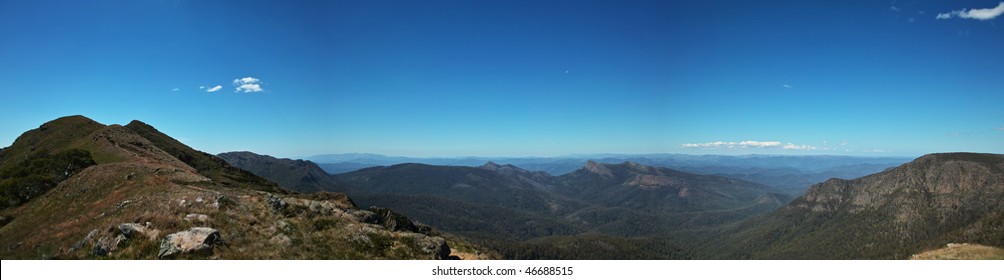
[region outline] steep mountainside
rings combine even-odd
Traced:
[[[553,180],[558,192],[576,198],[610,207],[622,207],[650,211],[705,211],[715,209],[728,209],[745,207],[760,203],[768,203],[776,207],[781,207],[784,198],[780,197],[769,187],[754,183],[712,175],[698,175],[665,168],[652,167],[630,162],[619,164],[605,164],[589,161],[585,167],[569,174],[557,177]]]
[[[464,201],[529,211],[550,212],[562,212],[567,211],[565,204],[571,203],[549,195],[545,184],[527,179],[523,174],[532,174],[524,170],[515,171],[516,173],[508,174],[486,167],[479,168],[454,166],[439,166],[420,164],[401,164],[387,167],[375,167],[338,175],[340,179],[351,184],[350,194],[381,194],[385,193],[396,194],[434,196],[453,198]]]
[[[386,207],[400,211],[408,216],[446,231],[471,236],[519,240],[555,234],[565,235],[583,232],[576,226],[559,218],[564,214],[581,207],[582,203],[555,196],[546,191],[548,187],[538,182],[524,180],[522,176],[511,176],[491,170],[490,164],[483,168],[416,164],[401,164],[388,167],[375,167],[338,175],[339,179],[351,186],[349,192],[360,205]],[[521,174],[526,171],[514,171]]]
[[[444,238],[435,235],[429,228],[415,225],[402,216],[384,209],[364,210],[357,208],[345,195],[333,193],[297,194],[279,188],[276,184],[245,171],[229,166],[219,158],[194,150],[136,120],[128,126],[102,125],[80,115],[54,120],[24,134],[11,146],[0,151],[0,192],[21,194],[26,182],[57,181],[0,212],[0,259],[87,258],[140,259],[165,258],[255,259],[297,259],[446,258],[450,251]],[[57,163],[72,163],[69,169]]]
[[[274,157],[247,152],[230,152],[217,155],[234,167],[246,170],[275,182],[285,188],[304,193],[311,193],[321,191],[328,191],[345,192],[347,188],[333,176],[329,174],[312,162],[303,160],[279,159]]]
[[[337,175],[351,187],[349,193],[362,205],[374,205],[392,208],[443,230],[482,241],[514,258],[545,255],[514,251],[510,248],[538,248],[543,240],[557,235],[567,238],[563,243],[591,246],[593,241],[602,240],[633,245],[626,248],[643,248],[656,243],[664,245],[659,250],[674,252],[663,257],[684,258],[690,253],[674,240],[674,231],[708,229],[739,220],[780,207],[788,198],[763,185],[717,176],[691,174],[663,168],[655,168],[628,162],[620,164],[603,164],[591,162],[578,171],[555,177],[542,172],[527,171],[512,165],[500,165],[491,162],[479,167],[438,166],[419,164],[403,164],[386,167],[375,167]],[[570,247],[545,256],[571,254]],[[621,252],[624,257],[647,255],[642,252]],[[601,249],[589,257],[602,257]],[[500,245],[498,240],[516,241]],[[581,238],[582,234],[599,234]]]
[[[727,236],[736,247],[723,249],[727,257],[757,258],[906,258],[921,251],[937,248],[952,242],[968,242],[1000,247],[1004,244],[1004,154],[947,153],[926,155],[904,165],[879,173],[852,180],[833,179],[813,186],[803,195],[784,207],[768,215],[749,221]]]

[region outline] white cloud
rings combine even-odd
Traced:
[[[895,12],[899,12],[900,10],[901,9],[895,6],[890,6],[890,10],[894,11]]]
[[[238,92],[246,92],[244,93],[251,92],[259,92],[263,90],[259,84],[242,84],[238,86],[237,87],[235,91]]]
[[[994,130],[1003,131],[1004,131],[1004,126],[1002,126],[997,128]]]
[[[782,84],[782,87],[787,88],[792,88],[794,87],[788,84]]]
[[[945,13],[939,13],[936,17],[936,19],[948,19],[955,17],[967,19],[988,20],[994,19],[1004,13],[1004,1],[1001,1],[997,6],[993,8],[975,9],[971,9],[967,10],[965,9],[953,11]]]
[[[234,82],[235,84],[239,83],[246,84],[253,84],[258,83],[261,81],[259,79],[251,77],[243,77],[245,78],[235,79]]]
[[[259,79],[251,77],[243,77],[245,78],[234,79],[233,83],[235,87],[235,92],[242,92],[246,93],[253,92],[260,92],[264,90],[261,86],[262,83]]]
[[[741,141],[743,142],[739,142],[740,146],[757,147],[773,147],[780,146],[782,142],[774,141]]]
[[[222,87],[221,85],[216,85],[216,86],[206,89],[206,92],[214,92],[218,91],[223,88]],[[205,88],[205,86],[201,87],[199,88]]]
[[[182,91],[178,88],[174,88],[170,91],[175,92],[177,92]]]
[[[815,150],[818,148],[817,147],[805,145],[798,145],[790,143],[783,145],[781,149],[790,150]]]
[[[718,141],[702,143],[687,143],[680,145],[685,148],[692,148],[715,149],[726,148],[730,149],[741,148],[778,148],[788,150],[816,150],[818,147],[806,145],[798,145],[791,143],[784,144],[778,141],[754,141],[749,140],[740,142],[730,141]]]

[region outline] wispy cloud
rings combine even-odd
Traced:
[[[246,93],[255,92],[259,92],[264,90],[261,85],[262,83],[259,79],[252,77],[243,77],[245,78],[234,79],[233,83],[235,87],[235,92],[242,92]]]
[[[993,19],[1001,15],[1004,11],[1004,0],[997,5],[997,6],[993,8],[973,9],[965,9],[953,11],[945,13],[939,13],[936,17],[936,19],[949,19],[955,17],[966,19],[989,20]]]
[[[783,143],[779,141],[752,141],[749,140],[745,141],[741,141],[737,142],[733,141],[717,141],[702,143],[688,143],[680,145],[685,148],[721,149],[724,148],[731,149],[760,148],[777,148],[787,150],[814,150],[819,149],[815,146],[803,145],[799,145],[791,143]]]
[[[216,86],[206,89],[204,88],[206,88],[205,86],[201,86],[200,89],[205,89],[206,91],[207,92],[214,92],[218,91],[223,88],[222,87],[221,85],[216,85]]]
[[[182,90],[178,88],[174,88],[170,91],[174,92],[178,92]]]
[[[817,148],[818,147],[806,145],[798,145],[790,143],[783,145],[781,149],[792,150],[816,150]]]
[[[1004,131],[1004,126],[1000,126],[1002,127],[995,128],[995,130],[1000,131]]]
[[[782,87],[785,88],[792,88],[794,87],[788,84],[782,84]]]

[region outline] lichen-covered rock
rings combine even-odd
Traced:
[[[222,240],[219,231],[215,229],[206,227],[193,227],[188,230],[170,234],[164,237],[161,242],[158,257],[162,259],[175,257],[181,254],[211,254],[214,247]]]

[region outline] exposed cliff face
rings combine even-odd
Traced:
[[[813,186],[806,193],[783,208],[765,217],[748,223],[745,241],[764,247],[752,257],[868,258],[903,258],[922,249],[930,249],[951,242],[970,242],[998,246],[1004,246],[1004,155],[994,154],[952,153],[948,154],[930,154],[898,167],[879,173],[852,180],[833,179]]]
[[[919,219],[934,219],[940,224],[957,223],[960,216],[967,217],[988,211],[1000,210],[1004,199],[988,199],[993,197],[1004,198],[1004,159],[1004,155],[972,154],[931,154],[891,170],[853,180],[833,179],[812,187],[804,196],[792,202],[789,207],[808,209],[815,212],[844,211],[850,213],[858,213],[868,210],[881,211],[896,217],[895,222],[899,224],[906,224]]]

